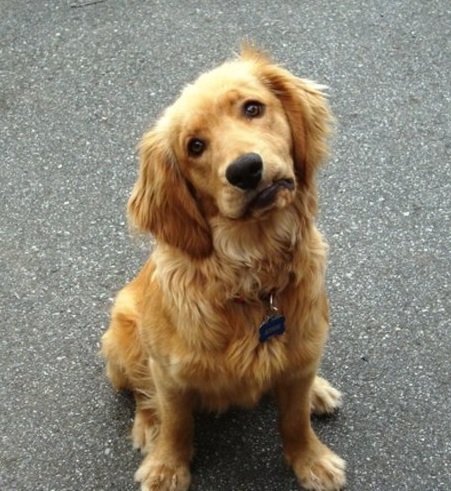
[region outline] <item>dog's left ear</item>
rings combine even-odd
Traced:
[[[188,185],[168,144],[166,135],[157,128],[145,134],[141,141],[140,148],[140,166],[139,175],[128,203],[128,213],[133,224],[139,231],[150,232],[159,240],[184,251],[192,257],[200,260],[210,255],[212,251],[212,238],[210,228],[199,207]]]
[[[308,187],[312,185],[315,171],[324,160],[328,153],[327,137],[330,132],[332,117],[326,98],[323,92],[324,87],[319,85],[314,82],[296,77],[288,71],[272,63],[266,55],[254,49],[245,46],[241,54],[241,59],[252,63],[257,76],[279,99],[282,103],[292,131],[294,162],[300,183]]]

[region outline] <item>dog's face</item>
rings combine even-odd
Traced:
[[[176,102],[168,108],[152,130],[142,139],[140,174],[129,202],[129,213],[139,229],[152,231],[158,239],[184,250],[193,257],[201,258],[210,254],[213,248],[209,219],[218,215],[226,219],[243,221],[259,219],[275,210],[290,206],[300,193],[314,194],[313,173],[325,154],[325,139],[328,129],[329,112],[319,86],[295,77],[285,70],[273,64],[264,56],[256,51],[245,50],[239,58],[199,77],[193,84],[186,87]]]
[[[237,219],[259,216],[275,207],[280,208],[290,203],[294,197],[295,179],[292,151],[292,140],[290,126],[281,102],[242,62],[222,66],[202,76],[192,85],[186,88],[179,99],[166,113],[172,139],[172,148],[183,175],[192,186],[199,198],[208,201],[211,214],[217,212],[226,218]]]

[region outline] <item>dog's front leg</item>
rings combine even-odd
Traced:
[[[345,484],[345,462],[320,441],[312,429],[310,420],[311,404],[311,392],[316,373],[312,372],[292,379],[282,381],[277,387],[276,391],[280,414],[280,430],[286,459],[293,468],[300,483],[306,489],[318,491],[333,491],[340,490]]]
[[[154,377],[157,393],[158,416],[160,420],[160,430],[153,450],[146,456],[136,474],[135,479],[140,482],[142,491],[187,491],[190,484],[190,477],[189,464],[192,457],[194,425],[193,418],[193,398],[191,394],[177,387],[170,386],[160,378],[158,373],[154,373]]]

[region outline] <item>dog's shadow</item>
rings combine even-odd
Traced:
[[[222,489],[242,491],[267,490],[297,491],[299,489],[296,480],[283,460],[282,447],[277,428],[277,412],[272,398],[265,398],[258,407],[252,410],[232,409],[221,415],[201,414],[196,416],[195,456],[192,465],[193,479],[191,489],[195,491],[216,491]]]

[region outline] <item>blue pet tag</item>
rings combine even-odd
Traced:
[[[259,329],[259,342],[265,342],[274,336],[277,336],[281,334],[285,331],[285,319],[283,315],[276,314],[278,315],[272,315],[265,320],[262,324]]]

